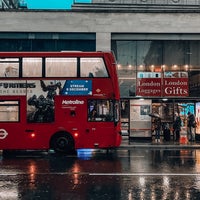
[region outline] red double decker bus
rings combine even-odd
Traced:
[[[118,147],[121,142],[119,100],[120,98],[115,58],[111,52],[0,52],[0,149],[6,152],[13,150],[45,150],[52,149],[58,152],[63,152],[67,153],[80,148],[109,148]]]

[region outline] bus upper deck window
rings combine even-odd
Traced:
[[[25,77],[42,77],[42,58],[23,58],[22,63],[22,76]]]
[[[17,58],[7,58],[3,59],[4,58],[0,59],[0,66],[1,70],[0,73],[0,77],[19,77],[19,59]]]
[[[108,77],[108,73],[103,59],[101,58],[81,58],[81,77],[91,77],[89,78],[98,77]]]
[[[77,58],[46,58],[46,77],[76,77],[77,75]]]

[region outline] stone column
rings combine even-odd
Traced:
[[[110,51],[111,49],[111,33],[109,32],[106,33],[98,32],[96,34],[96,51]]]

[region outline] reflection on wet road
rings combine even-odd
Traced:
[[[77,155],[68,156],[42,152],[36,153],[31,152],[20,154],[14,157],[8,158],[0,157],[0,200],[14,200],[18,199],[27,200],[102,200],[115,200],[150,199],[154,200],[161,199],[199,199],[200,191],[200,150],[193,150],[145,149],[136,148],[131,150],[120,150],[111,152],[108,154],[104,151],[79,151]]]

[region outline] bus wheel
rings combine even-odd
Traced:
[[[58,153],[70,153],[75,151],[74,148],[74,141],[71,135],[70,135],[66,133],[61,132],[56,134],[52,137],[50,145],[53,150]]]

